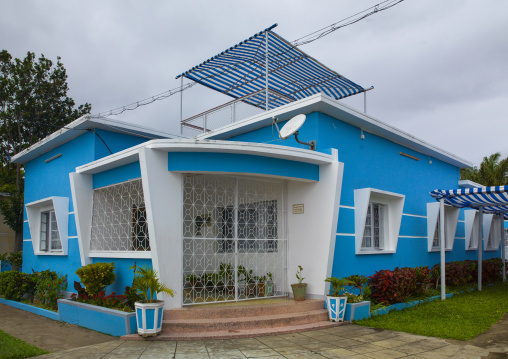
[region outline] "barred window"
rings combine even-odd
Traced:
[[[94,190],[92,223],[90,249],[93,251],[150,251],[150,246],[146,212],[141,179],[137,179],[101,188]]]
[[[383,249],[384,229],[385,225],[384,220],[384,216],[385,206],[381,204],[375,203],[370,202],[367,211],[366,221],[365,226],[363,239],[362,244],[362,249]]]

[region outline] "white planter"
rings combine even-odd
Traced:
[[[348,297],[335,297],[327,296],[327,307],[330,321],[340,322],[344,320],[344,316],[346,308],[347,298]]]
[[[158,335],[161,331],[163,318],[163,313],[164,301],[157,300],[152,303],[135,302],[136,316],[136,321],[138,329],[138,334],[144,336],[154,336]]]

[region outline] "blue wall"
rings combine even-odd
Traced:
[[[113,169],[98,173],[93,175],[93,189],[98,188],[106,186],[113,184],[124,182],[129,180],[141,177],[140,163],[137,161],[132,163],[114,168]]]
[[[270,175],[305,179],[319,181],[319,166],[312,164],[274,158],[251,155],[227,153],[184,152],[170,152],[168,155],[168,167],[169,171],[201,171],[239,173],[248,173]]]
[[[55,148],[25,164],[25,204],[48,197],[57,196],[69,198],[68,249],[68,255],[64,256],[54,255],[34,255],[33,248],[25,209],[24,217],[25,221],[23,227],[23,271],[29,273],[33,270],[38,271],[49,269],[68,275],[68,290],[73,292],[73,281],[80,281],[75,272],[81,265],[70,183],[69,173],[74,172],[77,167],[109,155],[109,151],[97,135],[91,132],[85,132],[79,136]],[[114,153],[147,141],[148,139],[96,129],[97,133]],[[139,163],[129,165],[127,171],[120,169],[115,172],[94,178],[94,183],[106,185],[111,178],[121,178],[126,173],[139,173]],[[43,161],[61,153],[61,157],[47,163]]]
[[[152,267],[152,263],[151,259],[144,259],[110,258],[93,258],[93,263],[115,263],[115,268],[116,280],[114,284],[107,287],[106,290],[106,294],[110,295],[113,291],[117,294],[123,294],[126,286],[131,286],[133,278],[133,271],[128,268],[136,263],[137,266],[143,266],[145,265],[151,268]]]
[[[364,132],[365,140],[360,139],[361,129],[319,112],[307,114],[307,120],[300,130],[299,138],[303,141],[317,140],[317,151],[328,153],[330,148],[338,149],[339,161],[345,163],[340,205],[339,216],[336,241],[332,276],[342,277],[354,274],[372,275],[376,270],[408,266],[433,265],[439,262],[439,253],[429,253],[427,242],[427,219],[418,216],[427,216],[427,204],[435,201],[428,193],[434,189],[457,189],[460,173],[459,168],[433,158],[430,165],[428,156],[373,134]],[[355,238],[354,209],[346,207],[354,207],[354,190],[368,187],[405,195],[405,199],[403,213],[416,216],[403,215],[400,230],[400,236],[415,236],[411,238],[399,238],[396,254],[355,255]],[[279,145],[306,148],[306,146],[298,144],[293,138],[285,141],[273,141],[277,133],[270,127],[266,127],[230,138],[231,141],[266,142]],[[476,259],[477,251],[465,251],[464,214],[460,211],[453,251],[446,253],[446,261],[469,259]],[[484,259],[500,256],[500,252],[484,252]],[[399,151],[421,159],[417,161],[401,155]]]

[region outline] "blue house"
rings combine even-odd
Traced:
[[[340,102],[341,98],[365,92],[363,88],[320,63],[273,32],[273,27],[263,31],[180,75],[234,98],[231,102],[187,119],[181,119],[182,135],[176,136],[106,118],[82,117],[12,158],[14,162],[24,164],[26,175],[23,271],[51,269],[68,275],[71,292],[76,269],[89,263],[115,262],[117,281],[109,290],[120,293],[131,283],[133,275],[128,266],[146,264],[156,269],[164,283],[179,293],[173,298],[165,298],[167,309],[205,302],[230,301],[289,294],[298,264],[303,267],[309,297],[322,298],[326,291],[324,279],[330,276],[342,277],[354,274],[372,275],[376,270],[407,266],[435,265],[440,260],[438,235],[440,226],[445,226],[446,261],[475,259],[479,250],[484,250],[483,258],[500,257],[498,218],[486,215],[483,224],[485,238],[478,239],[478,214],[446,206],[444,223],[439,223],[439,205],[428,193],[434,189],[471,185],[466,182],[459,183],[461,168],[471,167],[471,163]],[[306,114],[306,121],[298,132],[300,142],[316,141],[315,151],[291,138],[280,140],[273,118],[277,118],[279,127],[298,114]]]

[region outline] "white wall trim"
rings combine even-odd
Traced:
[[[421,218],[425,218],[426,220],[427,216],[422,215],[418,215],[412,214],[402,213],[403,216],[407,216]]]
[[[339,208],[350,209],[354,210],[356,208],[352,206],[339,205]]]
[[[135,258],[144,259],[146,258],[151,259],[152,257],[151,251],[111,251],[107,252],[103,251],[99,252],[95,251],[89,251],[88,256],[91,258]]]
[[[403,235],[399,235],[399,238],[414,238],[425,239],[428,237],[426,236],[419,236]]]
[[[341,236],[355,236],[355,233],[336,233],[336,235]]]

